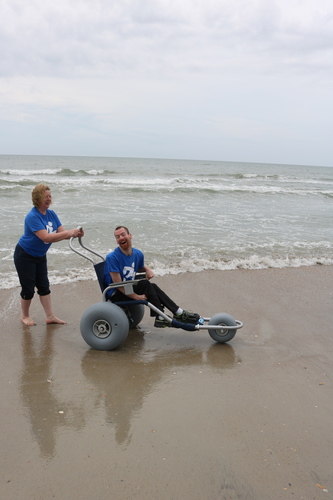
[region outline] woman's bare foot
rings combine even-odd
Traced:
[[[50,318],[48,318],[46,319],[46,323],[49,324],[67,324],[67,322],[60,319],[55,316],[54,316]]]
[[[33,326],[37,324],[32,320],[32,318],[30,317],[23,317],[25,318],[21,318],[22,323],[27,326]]]

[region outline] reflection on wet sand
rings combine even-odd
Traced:
[[[23,405],[23,412],[29,419],[33,438],[38,444],[43,459],[50,460],[56,455],[56,441],[62,428],[82,429],[87,421],[91,419],[91,411],[94,411],[94,419],[104,418],[106,423],[114,428],[116,443],[127,446],[131,438],[131,424],[139,412],[147,396],[168,380],[168,374],[179,368],[207,365],[215,372],[231,368],[237,361],[233,348],[229,345],[211,345],[209,349],[191,348],[171,348],[149,351],[145,342],[145,333],[140,330],[133,330],[130,334],[125,347],[120,350],[112,352],[103,352],[90,349],[84,355],[77,369],[93,387],[93,391],[77,394],[75,400],[68,402],[65,396],[65,388],[52,379],[52,366],[56,355],[54,347],[52,333],[46,333],[40,346],[30,333],[25,333],[22,340],[23,356],[23,365],[20,384],[20,389]]]
[[[52,378],[52,365],[55,353],[53,345],[53,335],[49,330],[44,336],[41,346],[37,346],[37,341],[31,334],[29,330],[24,332],[22,343],[23,355],[23,362],[22,371],[20,379],[20,392],[23,404],[23,412],[28,418],[30,422],[33,438],[37,441],[41,455],[45,459],[51,459],[55,454],[57,432],[59,427],[73,427],[77,429],[81,427],[83,423],[83,413],[82,408],[77,408],[60,397],[54,386]]]
[[[213,345],[207,350],[193,349],[168,349],[163,351],[155,352],[151,355],[143,350],[144,337],[136,335],[135,349],[109,353],[101,359],[101,353],[93,350],[88,350],[82,361],[82,370],[87,379],[92,383],[99,394],[103,394],[103,398],[106,415],[106,423],[114,427],[117,444],[129,444],[131,437],[130,429],[132,421],[138,414],[145,399],[151,393],[168,378],[168,373],[177,368],[209,365],[215,372],[232,367],[236,362],[236,357],[233,348],[229,345]],[[100,397],[95,402],[96,407],[100,405]]]

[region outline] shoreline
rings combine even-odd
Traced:
[[[153,280],[181,306],[207,316],[226,311],[245,324],[230,343],[218,346],[206,332],[195,333],[174,329],[155,329],[147,311],[138,330],[131,331],[123,347],[115,352],[93,351],[82,339],[79,329],[80,318],[87,307],[102,300],[97,281],[84,281],[51,286],[53,307],[56,315],[68,321],[67,325],[47,325],[37,296],[33,299],[32,316],[38,325],[31,327],[22,326],[19,317],[19,288],[0,290],[2,347],[0,361],[3,409],[0,419],[2,430],[0,460],[1,474],[0,497],[20,499],[23,490],[28,498],[102,498],[141,499],[149,498],[238,499],[322,498],[323,490],[327,490],[330,498],[333,493],[333,477],[331,466],[333,439],[331,428],[333,372],[333,266],[318,266],[252,270],[210,271],[157,277]]]
[[[319,262],[319,258],[317,262],[309,264],[304,264],[292,266],[291,265],[279,267],[278,266],[256,267],[255,268],[249,267],[242,267],[219,269],[214,269],[186,270],[166,272],[163,271],[162,274],[156,274],[155,279],[159,280],[169,276],[176,278],[191,274],[212,273],[222,273],[240,271],[248,271],[253,272],[269,270],[297,269],[324,267],[333,267],[333,263],[325,263]],[[73,275],[71,277],[72,281],[63,281],[64,277],[55,278],[52,274],[52,270],[54,266],[53,265],[49,271],[50,287],[59,286],[69,286],[72,284],[77,283],[92,282],[96,280],[96,275],[94,269],[91,267],[82,269],[86,276],[84,278]],[[7,291],[20,288],[17,273],[13,271],[12,275],[15,276],[15,284],[4,288],[0,288],[0,292],[7,290]],[[153,272],[158,273],[158,270]]]

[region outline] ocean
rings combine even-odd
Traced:
[[[0,289],[12,288],[19,285],[13,262],[13,250],[23,231],[24,217],[31,208],[31,192],[36,183],[43,182],[50,186],[53,199],[52,209],[56,211],[66,230],[81,225],[85,228],[84,244],[104,255],[115,247],[113,232],[117,225],[127,225],[133,236],[133,245],[144,251],[146,262],[154,271],[157,276],[206,270],[252,269],[294,267],[333,264],[333,168],[329,167],[211,161],[93,157],[31,156],[0,155],[0,211],[1,215],[0,238]],[[92,263],[72,252],[66,240],[52,245],[48,253],[49,278],[52,284],[95,279]]]

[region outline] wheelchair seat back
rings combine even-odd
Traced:
[[[97,277],[102,293],[107,286],[108,286],[104,281],[104,261],[94,264],[94,267]]]

